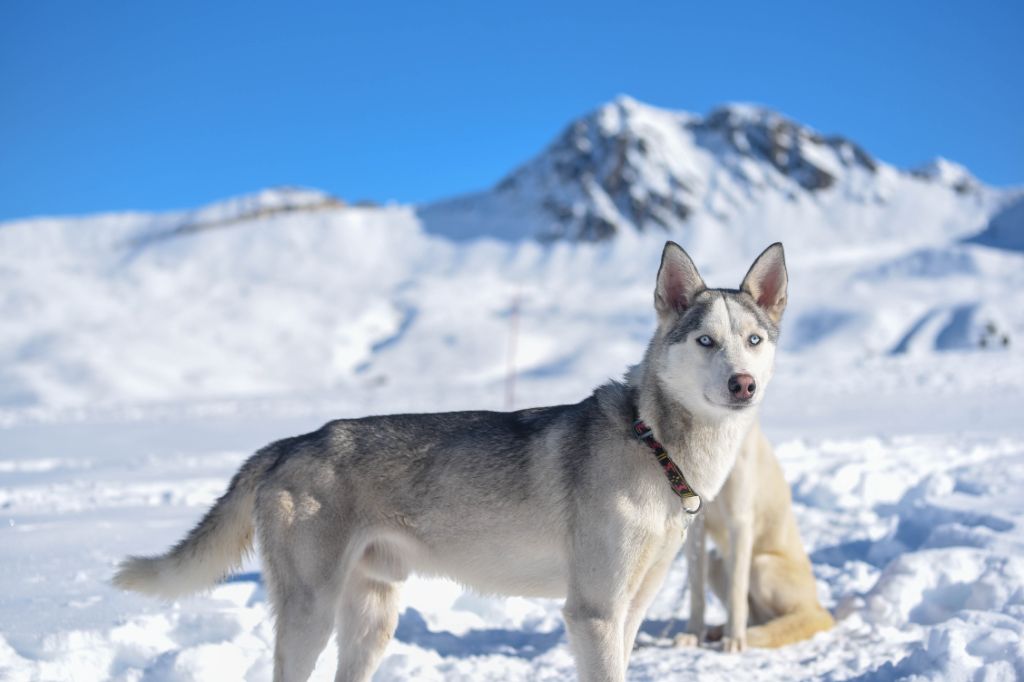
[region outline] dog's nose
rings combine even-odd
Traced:
[[[753,395],[756,389],[756,384],[753,377],[748,374],[736,374],[731,376],[728,382],[728,388],[733,397],[742,400],[749,400]]]

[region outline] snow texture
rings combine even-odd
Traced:
[[[573,124],[559,141],[492,191],[427,207],[353,207],[315,190],[275,189],[189,212],[30,219],[0,225],[0,571],[0,680],[268,680],[271,674],[272,625],[258,564],[252,562],[208,594],[167,605],[116,591],[107,582],[125,554],[163,551],[195,523],[248,454],[271,440],[310,430],[332,418],[394,412],[518,407],[574,401],[639,359],[653,327],[652,288],[665,236],[684,244],[712,285],[735,286],[761,247],[784,239],[791,286],[776,374],[762,417],[793,490],[795,511],[824,603],[838,618],[837,628],[785,649],[738,654],[671,648],[668,637],[686,627],[685,563],[680,556],[650,612],[630,667],[629,679],[1013,680],[1024,677],[1024,427],[1019,406],[1024,393],[1024,254],[1011,239],[964,239],[1016,210],[1013,192],[988,188],[948,161],[904,174],[844,139],[823,136],[760,107],[731,104],[704,117],[657,110],[624,97]],[[448,582],[415,578],[404,587],[402,619],[376,680],[569,680],[575,675],[557,601],[479,596]],[[313,679],[332,680],[335,656],[329,644]],[[512,329],[516,329],[514,391],[506,383]],[[720,603],[711,603],[711,622],[725,618]]]
[[[976,243],[1009,250],[1024,251],[1024,196],[1020,196],[1017,200],[1013,201],[992,218],[985,230],[969,240]]]

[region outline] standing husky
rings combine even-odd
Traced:
[[[450,577],[482,592],[567,598],[563,609],[581,680],[623,681],[633,642],[646,610],[681,545],[690,519],[688,506],[719,493],[753,420],[772,370],[778,315],[785,303],[786,273],[781,243],[772,245],[756,260],[738,290],[707,289],[689,256],[671,241],[664,248],[655,291],[657,328],[641,364],[629,370],[626,384],[608,383],[578,404],[505,413],[473,412],[382,416],[331,422],[315,432],[270,444],[248,460],[198,526],[164,556],[126,559],[114,579],[116,586],[170,599],[208,588],[238,564],[257,538],[276,623],[274,678],[277,682],[306,680],[333,629],[338,630],[339,662],[336,680],[369,680],[397,626],[399,585],[412,572]]]
[[[708,504],[705,514],[691,528],[686,542],[691,605],[688,633],[676,638],[680,645],[696,646],[704,634],[705,573],[718,597],[727,605],[727,617],[722,645],[725,652],[743,651],[748,644],[755,647],[778,647],[805,639],[834,625],[832,616],[818,603],[815,580],[792,511],[790,489],[769,444],[756,422],[744,440],[732,471],[718,496]],[[711,535],[719,549],[707,564],[705,531]],[[748,620],[755,625],[748,630]]]

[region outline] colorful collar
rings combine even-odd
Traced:
[[[692,511],[683,504],[684,511],[690,514],[697,514],[702,509],[702,501],[698,494],[690,487],[681,471],[662,445],[655,438],[653,432],[638,416],[633,423],[634,432],[637,438],[651,449],[661,466],[674,492],[684,501],[689,498],[697,498],[698,506]]]

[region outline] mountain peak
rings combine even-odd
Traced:
[[[700,131],[716,133],[737,153],[769,163],[779,172],[795,180],[804,190],[815,191],[826,189],[834,185],[846,168],[859,167],[872,173],[877,170],[877,161],[858,145],[840,136],[824,136],[808,126],[798,123],[774,110],[762,106],[749,104],[728,104],[712,110],[695,128]]]
[[[746,102],[731,102],[717,106],[706,115],[705,119],[709,121],[715,120],[735,126],[744,125],[763,125],[772,120],[783,118],[777,111],[768,107],[758,104]]]
[[[642,103],[627,94],[619,94],[612,100],[601,107],[602,108],[614,106],[624,110],[629,110],[649,106]]]
[[[883,164],[850,139],[836,135],[825,135],[768,107],[749,103],[730,103],[714,108],[706,116],[658,108],[622,94],[568,124],[544,151],[506,176],[493,189],[420,207],[417,212],[428,229],[451,236],[469,238],[483,233],[514,240],[531,234],[543,241],[566,239],[588,241],[608,239],[624,231],[688,234],[706,224],[724,226],[766,222],[764,211],[773,211],[777,220],[808,225],[811,213],[823,227],[839,221],[852,239],[867,239],[870,232],[884,233],[883,217],[888,201],[900,202],[920,189],[920,181]],[[955,182],[935,182],[927,192],[937,204],[946,205],[950,197],[963,193]],[[944,161],[925,173],[927,177],[963,178],[967,170]],[[845,212],[838,221],[836,210]]]
[[[910,171],[913,176],[933,181],[953,189],[959,193],[964,194],[978,188],[980,184],[973,174],[964,166],[960,164],[939,156],[915,168]]]

